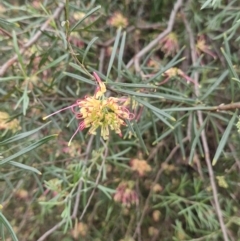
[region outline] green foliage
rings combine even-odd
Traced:
[[[239,101],[239,12],[238,1],[202,0],[180,1],[97,0],[93,1],[67,0],[62,3],[58,1],[11,1],[3,0],[0,4],[0,102],[0,240],[117,240],[121,241],[148,240],[186,240],[190,241],[211,240],[237,240],[239,236],[239,167],[239,138],[237,118],[240,105]],[[99,86],[92,72],[98,75],[107,88],[106,96],[118,99],[118,105],[127,113],[133,113],[134,118],[125,118],[121,137],[111,130],[108,141],[104,141],[99,130],[92,136],[88,128],[80,128],[83,120],[77,103],[87,96],[94,96]],[[166,33],[154,45],[150,44],[167,30],[174,33],[175,39]],[[56,112],[47,124],[42,118]],[[173,6],[176,2],[182,4],[176,13]],[[77,133],[69,147],[68,142],[75,131]],[[223,235],[226,228],[228,238]],[[175,18],[169,22],[170,15]]]

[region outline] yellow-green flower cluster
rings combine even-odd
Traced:
[[[76,131],[73,135],[69,142],[69,144],[78,131],[90,127],[89,133],[95,135],[98,128],[100,128],[103,139],[106,140],[108,139],[110,130],[114,130],[118,135],[122,136],[120,127],[125,124],[124,120],[126,119],[130,120],[134,118],[134,114],[129,111],[126,106],[130,103],[128,98],[123,98],[107,97],[104,95],[106,91],[106,87],[104,83],[100,79],[98,75],[94,72],[93,74],[97,82],[97,88],[95,92],[94,96],[89,96],[79,100],[74,104],[68,107],[62,109],[44,118],[45,119],[66,109],[71,108],[77,119],[80,119],[79,125]],[[79,110],[75,111],[76,106]]]
[[[101,129],[101,135],[105,140],[108,139],[109,133],[109,129],[114,130],[117,134],[121,135],[120,125],[124,125],[123,119],[130,119],[130,114],[125,107],[119,106],[118,103],[119,100],[116,98],[110,97],[106,99],[97,99],[94,97],[87,97],[87,98],[78,102],[80,109],[81,117],[85,120],[82,122],[81,129],[90,127],[89,132],[91,134],[96,134],[96,130],[99,126]]]
[[[107,98],[103,95],[106,91],[106,87],[104,83],[100,79],[98,75],[94,71],[94,76],[98,84],[98,87],[96,91],[94,96],[88,97],[82,100],[78,100],[77,103],[80,109],[80,113],[79,117],[84,120],[80,123],[80,130],[85,128],[90,127],[89,132],[91,134],[96,134],[96,131],[99,127],[101,130],[101,135],[103,139],[107,140],[109,136],[109,129],[113,130],[121,136],[121,132],[120,127],[125,124],[124,119],[133,119],[133,114],[129,112],[129,111],[124,104],[129,100],[126,98],[119,98],[109,97]]]
[[[226,181],[224,176],[216,176],[217,182],[218,180],[218,184],[220,187],[227,188],[228,188],[228,183]]]

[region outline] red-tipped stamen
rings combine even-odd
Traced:
[[[80,128],[80,124],[77,129],[74,133],[70,139],[68,143],[68,147],[69,145],[70,147],[72,140],[78,132]]]
[[[80,129],[80,131],[84,129],[85,127],[84,121],[80,122],[77,129],[74,133],[70,139],[68,143],[68,147],[69,145],[70,147],[72,140],[78,132]]]
[[[133,120],[135,118],[135,114],[130,112],[129,115],[129,120]]]
[[[43,121],[44,120],[50,117],[63,111],[67,109],[69,109],[75,106],[77,106],[77,104],[73,104],[73,105],[66,107],[55,112],[47,116],[43,117]]]

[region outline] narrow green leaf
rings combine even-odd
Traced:
[[[140,144],[143,149],[148,156],[149,153],[143,139],[142,140],[142,135],[138,126],[136,122],[134,120],[134,129],[136,130],[136,134],[140,142]]]
[[[145,93],[127,90],[123,89],[125,90],[118,90],[119,92],[126,93],[133,96],[138,96],[150,98],[164,99],[165,98],[161,96],[156,94],[147,94]]]
[[[197,115],[193,114],[192,117],[193,115],[192,120],[192,128],[191,137],[193,140],[196,134],[197,136],[197,133],[196,133],[199,129],[199,124]],[[199,152],[201,157],[204,157],[204,153],[202,145],[202,142],[200,141],[197,142],[198,152]]]
[[[176,121],[175,118],[168,114],[164,111],[150,104],[149,103],[138,98],[135,98],[137,102],[141,103],[142,104],[153,111],[154,112],[155,112],[161,115],[166,117],[167,118],[173,120],[171,121]]]
[[[213,107],[200,106],[199,104],[199,106],[191,107],[176,107],[165,109],[161,109],[164,111],[169,111],[173,112],[178,111],[190,111],[205,110],[213,110]]]
[[[35,18],[33,19],[40,18],[45,19],[46,17],[45,15],[35,14],[33,15],[35,16],[24,16],[13,18],[8,18],[8,22],[13,23],[25,20]]]
[[[126,119],[125,121],[126,121],[128,129],[124,137],[124,139],[128,136],[129,132],[130,131],[133,136],[136,136],[136,134],[134,130],[130,121]]]
[[[159,114],[154,111],[151,111],[155,114],[153,115],[156,115],[159,119],[160,120],[167,125],[172,129],[174,129],[174,128],[163,116]]]
[[[117,31],[116,39],[115,40],[111,55],[108,67],[107,74],[107,80],[108,78],[110,73],[115,57],[117,50],[117,49],[119,42],[121,34],[121,29],[120,27]]]
[[[185,57],[178,60],[177,60],[178,58],[182,53],[185,47],[183,47],[171,61],[163,68],[158,72],[151,78],[146,81],[148,83],[154,80],[163,73],[172,67],[183,61],[185,58]]]
[[[239,78],[238,77],[237,72],[235,70],[233,65],[231,61],[232,56],[229,44],[227,37],[227,33],[224,33],[223,38],[224,36],[224,43],[225,49],[221,48],[221,52],[222,51],[225,58],[227,62],[232,76],[231,77]],[[231,92],[231,96],[232,102],[235,98],[235,81],[230,81]],[[237,83],[239,87],[240,87],[240,85]]]
[[[177,61],[172,63],[170,62],[163,68],[152,77],[147,80],[146,83],[148,83],[155,80],[156,79],[169,69],[181,62],[186,58],[182,58],[178,60]]]
[[[101,185],[99,184],[98,183],[97,188],[103,192],[109,199],[112,199],[112,194],[115,193],[115,190]]]
[[[19,134],[9,138],[8,139],[1,142],[0,141],[0,146],[8,144],[12,142],[20,140],[29,136],[37,132],[43,128],[51,122],[50,120],[49,122],[45,124],[40,127],[30,131]]]
[[[14,24],[5,20],[6,19],[0,18],[0,26],[3,25],[1,26],[7,25],[7,26],[11,25],[14,26]]]
[[[177,143],[179,144],[182,155],[183,160],[186,160],[186,155],[185,151],[184,144],[182,141],[183,137],[183,131],[185,131],[183,127],[181,126],[183,125],[181,125],[177,127],[176,133]],[[178,120],[182,117],[179,114],[179,112],[177,116],[178,121],[182,124],[182,122]]]
[[[85,78],[79,75],[70,73],[68,72],[64,72],[62,73],[68,76],[81,81],[82,82],[89,83],[87,84],[95,85],[95,82],[91,80]]]
[[[107,157],[106,159],[108,160],[117,159],[117,158],[122,156],[127,153],[133,148],[131,147],[129,147],[120,152],[115,153],[112,155]]]
[[[33,143],[19,151],[12,155],[8,157],[3,159],[0,161],[0,165],[2,165],[22,155],[40,146],[44,144],[48,141],[56,137],[57,135],[58,134],[53,134],[55,135],[52,135],[45,137],[38,141],[34,143]]]
[[[184,103],[188,103],[188,105],[190,101],[193,105],[193,102],[195,105],[196,101],[196,100],[189,98],[179,95],[169,94],[162,94],[161,92],[161,95],[164,99],[172,101],[174,101],[178,102],[182,104]]]
[[[66,36],[62,31],[59,31],[59,33],[62,39],[64,45],[64,49],[67,50],[68,45],[67,41]]]
[[[214,166],[216,164],[219,157],[225,145],[228,140],[229,135],[233,126],[235,122],[235,120],[237,116],[237,110],[233,115],[221,139],[215,154],[213,159],[212,164]]]
[[[210,4],[212,0],[207,0],[202,6],[200,10],[202,10],[210,5]]]
[[[72,63],[69,63],[70,66],[84,74],[87,75],[91,76],[91,73],[90,75],[88,71],[87,73],[87,70],[76,64],[71,62]]]
[[[229,68],[231,72],[235,79],[239,79],[239,78],[234,68],[233,69],[233,64],[231,60],[227,54],[226,53],[224,49],[222,47],[221,50],[227,62]]]
[[[158,87],[154,85],[150,84],[142,84],[128,83],[112,82],[112,85],[117,86],[125,87],[134,88],[148,88],[155,89],[155,88],[157,89]],[[1,77],[0,79],[1,81]]]
[[[29,171],[37,173],[39,175],[43,174],[35,168],[24,164],[13,161],[9,161],[9,162],[8,164],[18,167],[27,171]]]
[[[85,57],[86,57],[88,52],[93,44],[98,38],[99,37],[94,37],[89,43],[84,53],[82,61],[82,64],[84,64]]]
[[[157,127],[156,122],[158,122],[159,118],[155,119],[153,114],[154,113],[150,112],[151,121],[153,129],[153,131],[155,139],[157,139],[158,135],[158,131]]]
[[[17,54],[19,63],[20,63],[21,69],[22,72],[25,77],[27,76],[26,73],[25,66],[23,62],[22,55],[21,55],[17,40],[16,32],[13,29],[12,33],[13,39],[13,43],[16,54]]]
[[[27,86],[26,87],[24,90],[23,97],[23,106],[22,104],[23,112],[24,117],[26,114],[27,109],[29,104],[29,100]]]
[[[161,136],[156,139],[153,143],[153,145],[155,145],[169,135],[172,134],[172,133],[176,127],[178,127],[181,123],[182,122],[178,122],[174,127],[173,125],[173,129],[171,128],[163,133]]]
[[[0,82],[8,81],[17,80],[21,80],[25,78],[22,76],[9,76],[7,77],[0,77]]]
[[[2,213],[0,211],[0,223],[2,223],[7,229],[11,236],[13,240],[14,241],[18,241],[18,239],[12,227],[11,226],[11,225]]]
[[[204,121],[202,125],[199,129],[195,131],[195,136],[192,143],[191,148],[189,159],[189,164],[193,163],[192,162],[194,153],[196,149],[196,147],[199,141],[200,136],[203,130],[204,129],[207,122],[209,118],[209,116],[207,116],[207,117]]]
[[[226,71],[224,71],[220,77],[215,81],[214,80],[214,84],[212,86],[208,87],[206,93],[199,99],[203,100],[207,97],[212,93],[213,93],[214,90],[216,90],[217,86],[226,78],[229,72],[227,69]]]
[[[118,60],[118,79],[122,78],[121,77],[121,69],[123,58],[125,44],[126,38],[126,32],[124,32],[122,36],[122,39],[119,51]]]
[[[69,54],[68,53],[61,56],[52,62],[47,65],[42,69],[39,70],[36,74],[36,75],[46,70],[51,68],[52,67],[56,66],[67,57],[68,57]]]
[[[93,14],[94,12],[98,11],[101,7],[102,6],[98,6],[94,8],[90,11],[82,18],[71,28],[70,32],[74,31],[80,24],[81,23],[87,18]]]

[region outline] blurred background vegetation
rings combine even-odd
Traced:
[[[121,0],[68,0],[64,1],[48,0],[17,1],[2,0],[0,4],[0,208],[0,240],[25,240],[30,241],[57,240],[68,241],[77,240],[150,241],[159,240],[163,241],[180,240],[199,241],[240,240],[240,203],[239,173],[240,169],[238,121],[239,97],[239,80],[240,9],[238,0]],[[130,98],[129,109],[136,117],[132,120],[125,120],[126,125],[122,127],[122,138],[112,131],[107,141],[103,140],[99,131],[94,135],[89,134],[88,128],[78,132],[69,147],[68,142],[80,123],[69,109],[44,121],[43,117],[72,104],[86,96],[93,96],[96,88],[93,72],[98,74],[107,87],[107,96]]]

